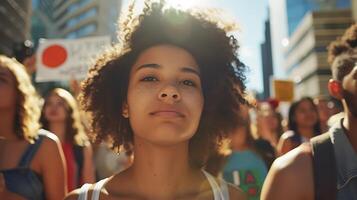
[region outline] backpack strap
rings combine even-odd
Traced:
[[[337,179],[335,158],[333,145],[331,141],[329,133],[328,132],[321,135],[315,137],[311,139],[312,151],[313,165],[315,196],[315,200],[336,199],[337,193]]]
[[[40,134],[39,133],[39,137],[36,140],[34,144],[30,144],[24,153],[19,162],[18,167],[29,167],[30,164],[33,158],[41,145],[42,142],[44,137],[46,137]]]

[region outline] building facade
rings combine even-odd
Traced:
[[[291,36],[295,31],[297,27],[300,23],[306,14],[311,11],[326,10],[344,9],[352,7],[351,6],[351,1],[356,1],[354,0],[286,0],[286,10],[287,14],[288,30],[288,35]]]
[[[332,41],[343,34],[346,29],[353,23],[352,15],[350,9],[342,9],[344,10],[318,11],[314,11],[305,15],[305,16],[292,35],[289,39],[289,44],[285,50],[285,59],[284,66],[289,78],[294,80],[296,84],[295,90],[296,98],[304,96],[328,95],[327,85],[328,81],[331,76],[331,72],[329,64],[327,62],[327,47],[330,43]]]
[[[26,39],[30,39],[30,30],[31,24],[30,26],[31,12],[31,1],[17,0],[0,0],[0,28],[1,26],[0,33],[0,54],[4,54],[12,57],[13,50],[12,50],[15,43],[19,43],[25,41]]]
[[[357,22],[357,0],[352,0],[352,9],[354,21]]]
[[[39,0],[38,8],[35,13],[39,23],[36,25],[39,27],[43,26],[46,30],[45,36],[48,38],[66,38],[71,39],[85,37],[89,36],[108,35],[114,40],[116,39],[117,25],[122,0],[107,0],[103,1],[97,0]]]

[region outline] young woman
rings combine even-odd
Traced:
[[[225,165],[222,171],[224,180],[225,180],[238,186],[247,194],[249,200],[253,200],[260,199],[260,193],[263,183],[268,171],[267,169],[268,165],[264,162],[263,157],[265,152],[261,152],[257,147],[254,139],[251,132],[251,124],[249,114],[249,108],[246,106],[242,106],[242,112],[244,120],[242,120],[238,126],[230,135],[230,140],[229,147],[231,151],[229,155],[226,159]]]
[[[321,134],[320,127],[318,112],[317,108],[313,101],[310,97],[304,97],[298,101],[294,102],[291,106],[289,110],[288,123],[288,131],[283,134],[280,138],[277,149],[278,155],[280,156],[295,148],[301,144],[301,143],[309,141],[313,137]]]
[[[80,186],[85,182],[94,183],[95,179],[92,153],[92,149],[84,130],[84,128],[81,122],[77,103],[73,96],[66,90],[59,88],[54,88],[49,94],[45,99],[45,100],[40,121],[44,129],[51,131],[57,135],[61,142],[65,157],[68,175],[67,179],[68,191],[70,191]]]
[[[134,163],[126,170],[92,185],[85,185],[68,196],[68,199],[107,199],[245,199],[243,193],[237,188],[222,181],[218,181],[202,169],[209,154],[216,149],[222,138],[234,128],[238,120],[239,105],[246,102],[239,92],[234,88],[234,84],[242,84],[244,66],[237,57],[238,44],[234,36],[228,36],[224,24],[216,22],[203,14],[196,14],[165,7],[164,2],[148,4],[139,18],[129,17],[133,21],[125,21],[122,27],[124,31],[122,45],[101,57],[91,69],[88,77],[83,83],[82,93],[80,98],[85,110],[91,113],[93,130],[100,141],[109,138],[113,141],[114,147],[134,152]]]
[[[28,199],[32,200],[39,199],[49,199],[58,200],[63,199],[66,193],[66,173],[63,153],[58,138],[53,134],[43,130],[39,130],[39,125],[38,120],[40,115],[39,104],[39,98],[37,98],[35,90],[31,83],[30,79],[23,66],[15,60],[4,56],[0,54],[0,199]]]

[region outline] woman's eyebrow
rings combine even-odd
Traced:
[[[144,64],[139,66],[136,70],[137,71],[138,71],[144,68],[152,68],[156,69],[161,68],[161,65],[153,63],[147,63],[149,64]]]
[[[136,70],[137,71],[138,71],[145,68],[150,68],[157,69],[162,68],[162,66],[158,64],[154,63],[147,63],[149,64],[144,64],[139,66]],[[194,68],[192,67],[182,67],[181,70],[183,72],[191,73],[196,75],[200,77],[200,72]]]
[[[184,67],[180,70],[183,72],[193,73],[194,74],[200,77],[200,72],[192,67]]]

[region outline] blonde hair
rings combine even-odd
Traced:
[[[89,142],[87,135],[86,135],[84,127],[82,123],[81,118],[76,99],[73,97],[71,93],[64,89],[60,88],[54,88],[49,94],[45,100],[45,102],[43,107],[41,116],[40,121],[43,126],[43,128],[48,129],[49,125],[49,121],[45,118],[44,111],[45,105],[46,107],[48,97],[52,95],[56,95],[62,99],[63,99],[65,103],[67,105],[66,112],[67,110],[66,129],[66,135],[65,137],[67,141],[70,141],[75,144],[81,146],[86,146],[90,143]]]
[[[15,81],[15,86],[17,94],[15,119],[14,124],[14,129],[15,133],[19,138],[27,140],[32,143],[37,137],[40,126],[38,121],[40,114],[39,103],[40,105],[40,100],[39,96],[38,96],[29,76],[26,71],[24,66],[20,63],[14,59],[9,58],[3,55],[0,55],[0,66],[9,70],[13,76]]]

